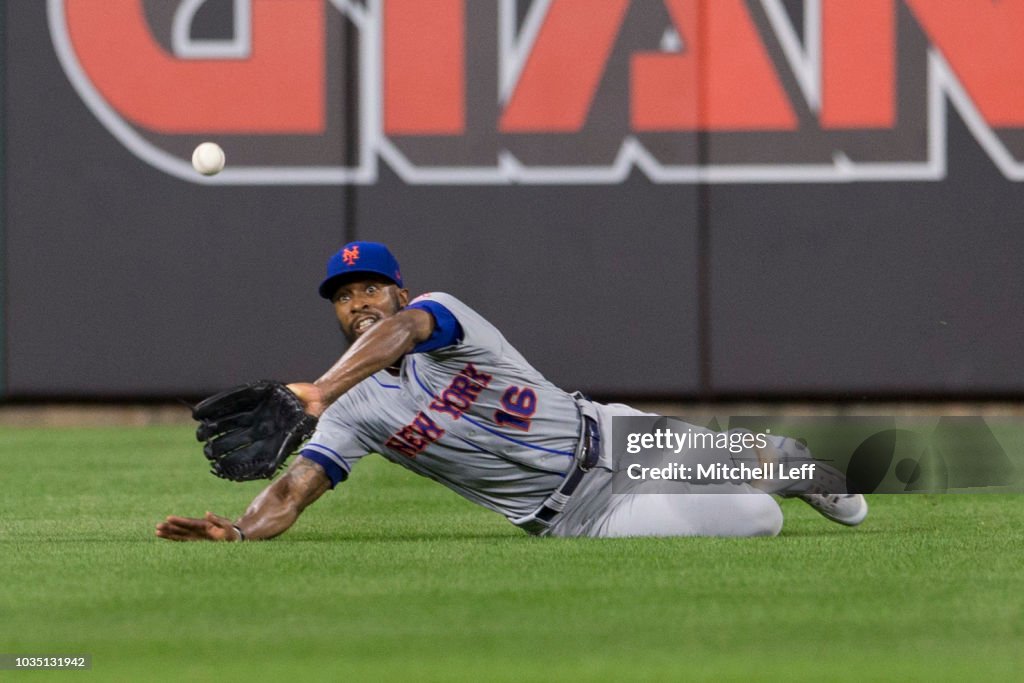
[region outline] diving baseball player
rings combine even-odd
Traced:
[[[288,384],[308,414],[320,417],[316,430],[287,471],[256,497],[242,516],[234,521],[209,513],[201,519],[170,516],[156,527],[156,536],[171,540],[252,540],[273,538],[290,528],[304,509],[328,490],[357,475],[360,460],[374,452],[506,517],[513,524],[534,535],[611,537],[632,536],[753,536],[778,534],[782,525],[782,512],[772,496],[748,482],[718,484],[720,493],[645,493],[642,481],[623,493],[612,490],[611,426],[614,415],[647,415],[622,404],[602,405],[556,387],[531,366],[492,324],[451,294],[428,293],[410,301],[396,260],[385,245],[371,242],[351,242],[332,257],[318,293],[333,303],[335,314],[351,347],[317,382]],[[864,496],[821,492],[811,480],[781,493],[799,496],[828,518],[852,527],[868,514]],[[810,458],[789,440],[778,438],[773,444],[791,462]]]

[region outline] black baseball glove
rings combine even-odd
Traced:
[[[239,386],[217,394],[202,401],[193,408],[192,417],[200,423],[196,432],[197,441],[205,441],[204,454],[211,463],[211,472],[219,477],[236,481],[245,481],[272,478],[288,458],[315,430],[317,419],[304,411],[302,403],[296,395],[281,383],[265,380]]]

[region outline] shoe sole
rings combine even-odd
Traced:
[[[857,494],[861,504],[856,514],[851,517],[844,518],[836,517],[826,514],[820,510],[817,511],[828,519],[837,523],[848,526],[856,526],[862,523],[868,514],[868,505],[865,498],[862,494]]]

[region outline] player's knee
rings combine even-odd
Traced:
[[[745,495],[746,504],[749,508],[748,520],[751,526],[750,531],[750,536],[775,536],[779,534],[783,525],[783,515],[781,509],[774,499],[768,495]]]

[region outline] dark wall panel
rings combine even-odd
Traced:
[[[625,393],[639,395],[693,394],[698,391],[696,192],[692,187],[653,186],[640,176],[613,187],[474,188],[408,187],[389,174],[377,186],[360,190],[359,234],[392,243],[402,259],[407,284],[416,291],[443,290],[460,297],[492,321],[533,364],[559,385],[604,394]]]
[[[42,3],[13,3],[8,11],[15,26],[7,69],[11,86],[9,167],[18,170],[9,181],[9,396],[133,396],[194,394],[256,376],[314,379],[344,348],[329,306],[314,294],[326,258],[350,236],[388,241],[397,253],[413,291],[446,290],[466,300],[495,322],[540,369],[563,385],[601,393],[668,394],[696,392],[695,187],[656,186],[639,176],[614,187],[417,187],[405,185],[385,168],[375,186],[204,187],[176,179],[147,166],[111,137],[68,84],[50,45]]]
[[[606,396],[1024,396],[1021,356],[1024,236],[1018,212],[1024,201],[1024,182],[1007,179],[990,157],[997,146],[1020,176],[1024,141],[1011,113],[998,109],[1006,128],[985,130],[989,152],[977,142],[983,122],[907,2],[873,14],[880,46],[900,49],[894,64],[892,121],[850,122],[885,110],[887,93],[874,87],[872,106],[859,111],[856,96],[831,105],[832,124],[823,123],[809,74],[789,64],[802,32],[801,2],[783,2],[783,17],[762,2],[702,3],[685,31],[676,32],[662,0],[634,0],[624,12],[582,123],[535,124],[564,114],[550,103],[586,70],[572,60],[551,70],[512,124],[504,120],[516,92],[499,89],[513,52],[525,74],[528,54],[495,46],[537,27],[536,3],[517,2],[514,31],[496,32],[504,16],[496,3],[466,2],[465,112],[405,79],[405,111],[389,134],[382,72],[363,69],[389,47],[365,53],[364,26],[379,2],[349,3],[358,20],[343,18],[336,3],[298,3],[323,46],[324,125],[319,133],[178,132],[125,117],[123,127],[178,166],[178,176],[159,170],[131,152],[72,87],[50,32],[46,11],[82,0],[5,2],[3,272],[5,279],[3,397],[157,397],[193,395],[259,376],[312,380],[344,350],[331,310],[315,293],[326,257],[352,237],[390,242],[412,291],[448,290],[490,318],[537,367],[560,385]],[[260,167],[285,184],[195,184],[184,161],[196,142],[209,137],[228,147],[228,174]],[[139,0],[142,20],[164,55],[173,51],[167,28],[177,5],[163,0]],[[355,182],[312,185],[295,182],[295,172],[359,167]],[[195,37],[231,35],[229,3],[210,3],[201,19],[217,25]],[[117,37],[79,12],[79,31],[93,31],[93,59]],[[748,42],[714,51],[707,61],[678,59],[708,39]],[[593,26],[618,22],[605,5]],[[932,124],[945,107],[948,133]],[[286,83],[301,81],[289,62]],[[779,21],[796,28],[782,37]],[[405,37],[424,38],[406,24]]]
[[[1020,352],[1024,290],[1024,230],[1012,207],[1024,206],[1024,188],[1002,177],[956,118],[950,117],[951,168],[942,182],[831,185],[715,187],[711,193],[711,271],[713,384],[717,392],[731,394],[902,396],[1014,393],[1024,390],[1024,357]]]
[[[171,395],[201,392],[254,377],[314,377],[339,351],[338,334],[327,305],[314,294],[326,254],[344,239],[344,195],[339,188],[202,187],[166,176],[133,156],[106,131],[70,87],[56,60],[46,27],[44,2],[8,2],[9,24],[19,28],[8,33],[7,176],[8,393],[15,396]]]
[[[5,66],[8,62],[6,46],[7,20],[5,3],[0,2],[0,398],[6,395],[6,269],[7,253],[5,233],[6,219],[6,195],[7,173],[6,150],[6,112],[8,100],[6,70]]]

